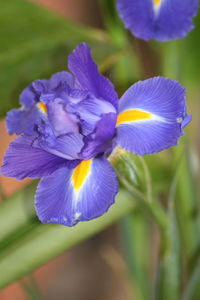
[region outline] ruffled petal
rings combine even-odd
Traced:
[[[55,101],[51,101],[47,104],[48,118],[51,124],[54,131],[55,135],[61,135],[69,133],[78,133],[79,131],[79,125],[78,123],[79,121],[75,114],[70,113],[66,111],[65,106],[63,99],[57,98],[53,100]]]
[[[49,78],[48,85],[49,89],[53,90],[57,89],[60,85],[66,83],[70,88],[74,88],[75,81],[73,75],[72,76],[69,72],[63,71],[61,72],[59,72],[51,76],[50,80]]]
[[[159,152],[169,147],[177,144],[178,140],[183,134],[183,128],[190,120],[186,112],[185,93],[185,89],[176,81],[161,77],[157,77],[137,83],[129,88],[120,101],[120,107],[117,122],[117,136],[116,140],[119,145],[129,151],[139,155],[150,154],[155,152]]]
[[[8,177],[14,177],[18,179],[22,179],[26,177],[34,178],[38,178],[49,175],[56,171],[57,169],[65,166],[68,167],[75,167],[77,163],[76,161],[72,162],[68,162],[67,160],[63,159],[40,149],[34,148],[32,146],[33,141],[33,137],[20,136],[13,141],[10,145],[4,157],[3,164],[1,168],[1,173]]]
[[[36,100],[36,95],[33,90],[31,85],[28,86],[28,87],[24,89],[20,95],[20,104],[25,107],[28,108],[30,108],[34,103],[37,99]]]
[[[68,111],[78,116],[80,120],[81,128],[81,133],[86,136],[94,131],[97,124],[100,120],[103,115],[111,113],[116,115],[116,110],[113,105],[109,102],[104,100],[98,99],[89,94],[84,99],[78,103],[72,103],[68,105],[67,106],[67,111]],[[114,126],[112,124],[112,122],[110,126]],[[109,122],[107,125],[109,126]]]
[[[147,0],[143,1],[139,0],[117,0],[117,6],[119,14],[125,25],[136,37],[146,40],[155,39],[159,41],[165,41],[184,38],[193,28],[192,18],[196,15],[198,7],[198,0],[190,0],[186,1],[180,0]]]
[[[38,126],[38,135],[39,135],[34,141],[33,146],[37,148],[40,148],[48,152],[65,159],[70,160],[79,159],[79,154],[83,146],[84,146],[83,139],[82,135],[78,133],[73,133],[64,135],[56,136],[55,135],[51,127],[48,123],[49,122],[45,122]]]
[[[43,113],[36,106],[32,106],[34,107],[23,109],[14,109],[10,111],[7,113],[6,122],[7,129],[10,135],[11,134],[16,134],[18,135],[23,133],[29,135],[34,135],[34,130],[35,124],[37,124],[42,119],[45,117]]]
[[[85,144],[81,152],[81,157],[84,159],[88,159],[97,155],[104,152],[108,152],[112,150],[112,140],[115,134],[115,128],[117,117],[118,116],[114,113],[110,113],[103,115],[99,122],[98,122],[96,127],[94,131],[83,140]]]
[[[79,221],[87,221],[103,215],[114,202],[115,196],[118,190],[118,184],[115,173],[108,161],[102,157],[101,158],[97,158],[87,161],[83,161],[73,170],[68,170],[64,168],[58,170],[53,174],[42,179],[37,190],[35,203],[38,217],[44,223],[57,223],[69,226],[73,226]]]
[[[113,84],[105,77],[99,73],[97,66],[94,62],[91,55],[90,49],[87,44],[83,43],[76,47],[76,48],[73,52],[69,57],[68,62],[68,66],[70,70],[75,76],[78,82],[82,89],[87,90],[92,93],[95,97],[104,99],[112,103],[115,108],[118,108],[118,97],[116,92],[115,92]]]

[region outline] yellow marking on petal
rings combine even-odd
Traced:
[[[47,108],[45,103],[41,102],[40,101],[37,105],[38,108],[45,114],[47,114]]]
[[[161,0],[153,0],[155,6],[157,6],[161,4]]]
[[[152,114],[147,112],[136,109],[132,109],[134,110],[128,110],[121,112],[118,116],[116,124],[117,125],[125,123],[130,122],[138,121],[148,119],[152,119]]]
[[[92,159],[86,161],[82,161],[73,171],[72,176],[72,182],[75,190],[79,190],[83,185],[88,175],[89,175],[92,161]]]

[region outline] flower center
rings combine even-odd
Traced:
[[[40,101],[37,105],[37,106],[40,110],[42,113],[47,114],[47,108],[45,103],[41,102]]]

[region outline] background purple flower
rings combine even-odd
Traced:
[[[99,73],[96,65],[92,59],[89,47],[85,44],[80,44],[69,57],[69,68],[72,74],[65,72],[55,74],[48,80],[37,80],[22,92],[20,99],[23,108],[8,113],[7,120],[7,126],[10,133],[22,134],[13,141],[6,153],[1,171],[5,175],[21,179],[27,177],[35,178],[42,177],[36,193],[36,209],[39,219],[45,223],[57,223],[72,226],[78,222],[93,219],[105,213],[113,202],[118,189],[118,184],[114,170],[106,158],[116,145],[136,154],[142,155],[157,152],[177,144],[178,138],[183,135],[183,128],[189,121],[186,111],[185,96],[185,90],[178,82],[162,77],[157,77],[137,83],[128,89],[119,102],[117,95],[111,82]]]
[[[133,35],[146,41],[154,39],[160,41],[165,41],[184,38],[194,27],[192,22],[192,18],[196,15],[198,7],[198,0],[133,0],[117,0],[117,8],[120,16],[126,27],[131,31]]]

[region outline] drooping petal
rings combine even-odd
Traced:
[[[105,158],[101,157],[102,158],[97,158],[87,161],[83,161],[73,170],[68,170],[64,168],[58,170],[53,174],[42,179],[38,187],[36,195],[36,208],[39,219],[44,223],[57,223],[69,226],[73,226],[79,221],[87,221],[98,217],[105,213],[114,202],[115,196],[118,190],[118,185],[115,173],[109,163]]]
[[[91,93],[98,98],[102,98],[112,103],[115,108],[118,108],[118,97],[115,91],[112,83],[105,77],[99,73],[97,66],[93,60],[91,54],[90,49],[87,44],[83,43],[76,47],[76,48],[73,52],[69,57],[68,62],[68,66],[70,70],[75,76],[78,82],[82,89],[87,90]]]
[[[34,135],[34,130],[35,124],[37,124],[42,119],[45,117],[41,111],[37,106],[32,106],[32,107],[24,109],[14,109],[8,112],[7,114],[6,121],[7,129],[10,135],[11,134],[16,134],[18,135],[24,133],[28,135]]]
[[[64,167],[75,167],[77,163],[76,161],[70,162],[66,160],[51,154],[43,150],[32,147],[33,137],[20,136],[13,141],[10,145],[4,157],[3,164],[1,168],[1,173],[8,177],[14,177],[18,179],[22,179],[26,177],[37,178],[49,175],[56,171],[59,168]]]
[[[176,81],[161,77],[157,77],[137,83],[129,88],[120,101],[120,107],[117,122],[117,143],[123,148],[136,154],[143,155],[161,151],[169,147],[177,144],[178,140],[183,134],[183,129],[186,118],[189,121],[186,111],[185,96],[185,89]]]
[[[143,1],[139,0],[117,0],[117,6],[119,14],[125,25],[136,37],[146,40],[155,39],[159,41],[165,41],[184,38],[193,28],[192,18],[196,15],[198,7],[198,0],[147,0]]]

